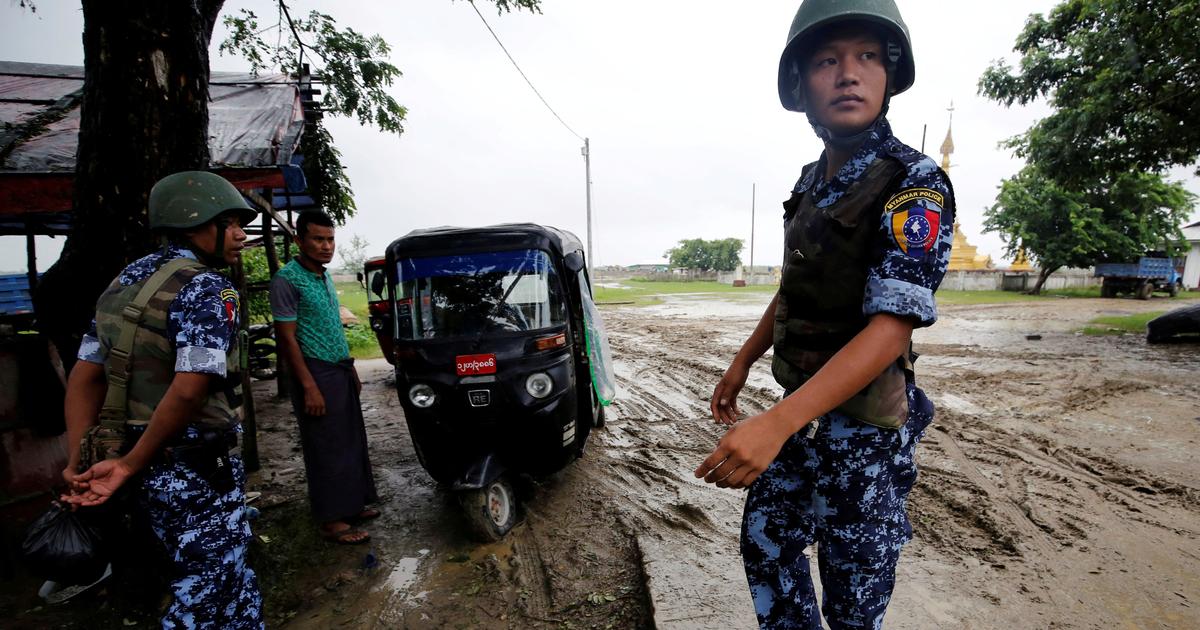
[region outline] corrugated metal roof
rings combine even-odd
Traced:
[[[284,74],[252,76],[242,73],[215,72],[210,74],[209,139],[213,166],[264,167],[289,164],[298,146],[304,123],[304,117],[298,86]],[[82,88],[83,67],[12,62],[0,62],[0,129],[8,133]],[[35,172],[55,172],[74,171],[80,121],[79,107],[76,103],[65,115],[36,136],[18,143],[0,166],[0,171]]]

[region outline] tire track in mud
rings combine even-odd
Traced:
[[[973,511],[960,525],[980,530],[981,534],[962,534],[968,540],[989,536],[998,543],[998,551],[1025,555],[1020,548],[1027,548],[1038,556],[1053,556],[1053,544],[1070,545],[1087,538],[1087,532],[1097,530],[1100,519],[1088,513],[1101,506],[1113,517],[1179,532],[1179,528],[1167,524],[1171,519],[1172,509],[1194,509],[1196,492],[1190,488],[1158,478],[1091,453],[1054,444],[1049,438],[978,426],[974,418],[943,410],[923,446],[928,453],[921,458],[922,472],[936,478],[939,487],[928,492],[947,504],[949,513],[963,515],[963,497],[954,497],[954,490],[970,496],[972,501],[984,501],[981,514]]]

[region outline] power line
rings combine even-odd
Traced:
[[[546,107],[563,126],[580,140],[584,140],[584,138],[574,131],[553,109],[521,69],[477,7],[473,0],[469,0],[469,2],[489,32],[528,85]]]

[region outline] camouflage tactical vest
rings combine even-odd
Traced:
[[[775,378],[789,393],[800,387],[869,323],[862,309],[868,271],[874,259],[885,191],[906,171],[900,161],[885,157],[875,160],[839,200],[826,209],[814,206],[812,189],[794,194],[785,204],[785,255],[774,326],[774,355],[771,369]],[[905,369],[911,371],[911,363],[906,353],[860,392],[838,407],[837,411],[877,426],[896,429],[907,420],[908,412]]]
[[[147,425],[155,409],[164,397],[175,375],[176,355],[175,341],[168,336],[168,309],[180,291],[198,274],[209,269],[200,263],[192,262],[174,272],[149,299],[138,323],[126,315],[126,308],[152,276],[128,286],[122,286],[117,279],[103,293],[97,303],[96,331],[103,347],[114,348],[124,327],[135,326],[133,342],[128,359],[128,370],[125,425]],[[227,430],[240,421],[241,405],[241,390],[239,344],[235,335],[226,356],[227,374],[224,378],[214,378],[208,397],[190,424]],[[110,383],[119,376],[112,373],[112,360],[105,362],[105,369]]]

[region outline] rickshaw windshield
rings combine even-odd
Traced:
[[[566,324],[566,315],[560,284],[548,255],[539,249],[508,251],[400,259],[397,263],[399,282],[397,301],[398,335],[400,339],[433,339],[501,332],[533,331]]]

